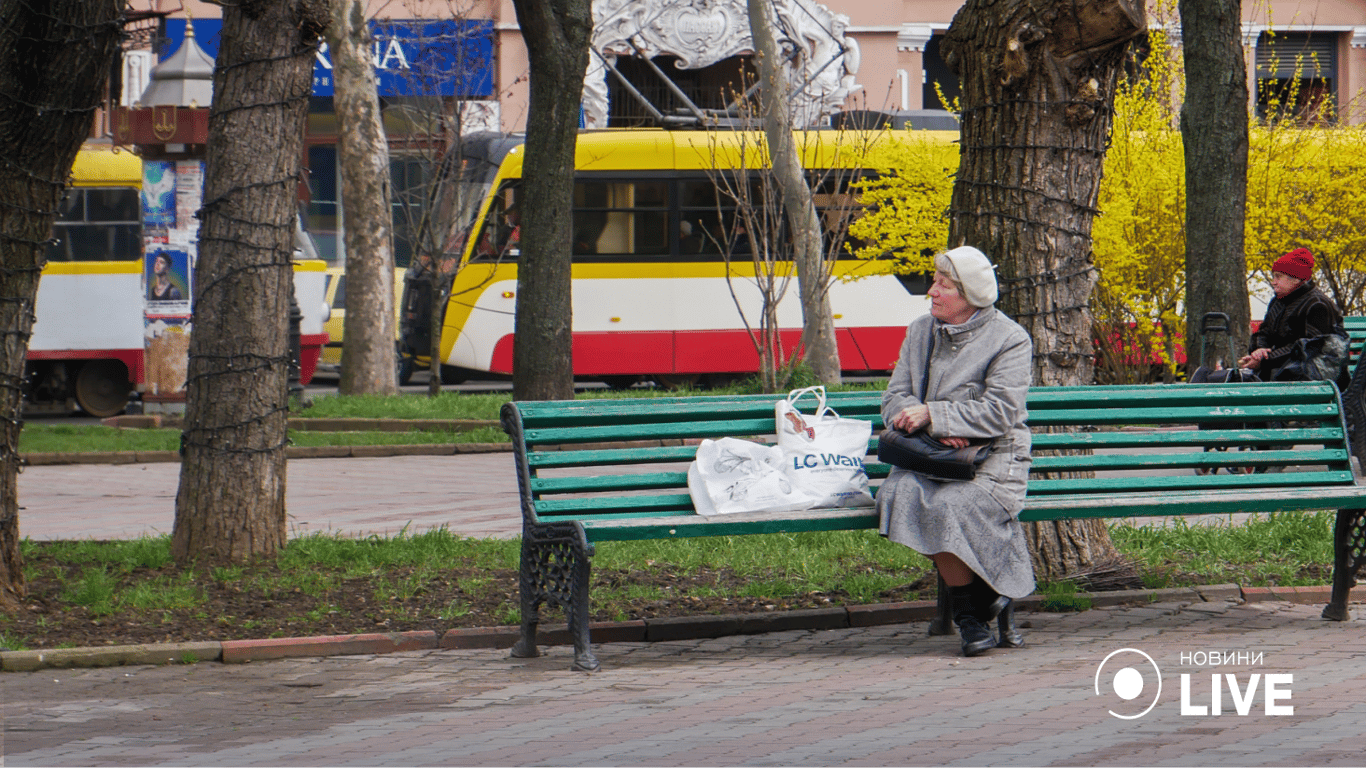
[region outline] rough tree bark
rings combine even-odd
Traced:
[[[362,0],[331,0],[331,24],[326,32],[335,78],[334,104],[339,123],[338,154],[342,207],[345,212],[344,241],[346,256],[346,309],[339,392],[343,394],[392,394],[397,392],[395,354],[393,229],[388,144],[381,118],[371,51],[372,40]]]
[[[1095,279],[1090,234],[1112,120],[1113,94],[1128,43],[1144,31],[1146,23],[1144,0],[1080,0],[1061,4],[1052,0],[969,0],[956,16],[941,49],[962,84],[961,162],[951,201],[950,246],[970,244],[984,251],[997,265],[1001,294],[999,308],[1026,328],[1034,339],[1035,386],[1090,384],[1092,379],[1092,332],[1088,301]],[[1037,576],[1047,581],[1119,559],[1103,524],[1095,520],[1027,524]]]
[[[817,380],[829,386],[841,383],[841,369],[828,293],[831,271],[824,257],[820,223],[793,136],[788,81],[783,69],[770,15],[773,4],[764,0],[748,0],[751,35],[755,49],[761,83],[760,98],[763,121],[775,182],[781,194],[784,212],[792,237],[793,263],[797,273],[803,318],[802,344],[803,356]]]
[[[513,0],[518,20],[530,58],[529,99],[521,206],[523,210],[516,307],[513,379],[515,400],[560,400],[573,398],[571,274],[572,202],[575,150],[581,98],[593,21],[590,0]]]
[[[1181,111],[1181,128],[1185,161],[1186,199],[1186,331],[1187,367],[1191,373],[1199,365],[1201,320],[1206,312],[1223,312],[1229,316],[1229,333],[1235,356],[1247,348],[1250,331],[1250,315],[1244,242],[1249,133],[1246,70],[1242,40],[1240,0],[1181,0],[1179,7],[1186,86]]]
[[[20,460],[16,449],[20,431],[21,385],[45,249],[72,166],[83,141],[89,136],[96,111],[108,87],[107,76],[119,45],[123,0],[52,0],[46,3],[0,0],[0,415],[0,606],[1,611],[15,610],[27,593],[20,552],[17,482]]]
[[[327,0],[244,0],[223,5],[222,43],[216,60],[197,265],[180,480],[172,539],[172,555],[179,561],[227,562],[274,554],[286,542],[285,483],[288,348],[287,325],[302,142],[316,44],[329,19]]]

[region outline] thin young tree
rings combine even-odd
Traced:
[[[708,175],[716,189],[717,236],[699,220],[697,227],[709,241],[708,249],[718,251],[726,265],[726,283],[740,319],[757,353],[759,382],[764,393],[786,389],[800,354],[800,348],[788,349],[784,347],[778,313],[778,306],[788,292],[793,276],[778,247],[782,232],[782,207],[770,167],[765,167],[766,145],[762,133],[744,130],[731,133],[713,132],[709,139],[710,164]],[[753,308],[752,296],[757,293],[757,312]],[[734,146],[722,145],[722,140],[734,140]],[[733,153],[734,162],[727,162],[726,156]],[[741,103],[742,116],[747,112],[747,106]]]
[[[838,385],[841,380],[841,369],[828,290],[830,274],[822,244],[821,227],[794,139],[787,75],[783,68],[771,17],[773,6],[769,0],[747,0],[751,33],[762,86],[759,95],[764,130],[767,137],[773,178],[779,192],[783,211],[791,232],[792,258],[797,274],[803,317],[802,345],[804,358],[817,380],[827,385]]]
[[[1233,349],[1246,349],[1250,332],[1250,312],[1244,244],[1249,148],[1248,97],[1242,37],[1240,0],[1181,0],[1178,5],[1181,20],[1186,92],[1181,106],[1181,130],[1185,159],[1186,203],[1186,350],[1200,350],[1202,317],[1209,312],[1227,313]],[[1200,364],[1197,353],[1187,355],[1190,371]]]
[[[311,88],[312,65],[320,37],[329,20],[329,0],[245,0],[223,6],[222,43],[215,65],[194,304],[194,325],[190,343],[185,425],[182,435],[182,461],[171,550],[177,561],[225,562],[275,554],[285,543],[287,534],[285,500],[289,352],[287,330],[303,134]]]
[[[529,104],[522,197],[521,250],[518,274],[513,372],[514,397],[519,400],[557,400],[573,398],[571,273],[572,207],[575,150],[581,98],[593,25],[590,0],[513,0],[530,61]]]
[[[397,392],[395,356],[393,217],[390,201],[390,176],[388,143],[381,117],[371,50],[372,37],[362,0],[331,0],[331,23],[326,33],[334,73],[334,102],[339,128],[337,146],[342,206],[345,213],[344,242],[346,257],[346,310],[339,390],[343,394],[391,394]]]
[[[1000,308],[1027,329],[1034,340],[1034,384],[1048,386],[1090,384],[1093,377],[1092,329],[1088,301],[1095,280],[1091,234],[1112,118],[1112,104],[1128,43],[1146,30],[1144,0],[1082,0],[1065,4],[1047,0],[969,0],[957,14],[940,49],[962,83],[961,161],[951,200],[949,246],[974,245],[996,262],[1001,290]],[[1120,560],[1103,524],[1096,521],[1067,521],[1027,525],[1037,574],[1044,581]]]
[[[107,92],[110,67],[119,48],[124,0],[51,0],[42,4],[23,0],[0,0],[0,414],[0,568],[0,610],[15,610],[27,593],[21,556],[17,483],[22,378],[45,251],[73,164],[83,141],[89,136],[98,106]]]
[[[495,130],[492,102],[467,97],[482,90],[493,66],[492,23],[479,17],[475,0],[447,0],[437,16],[450,22],[448,29],[435,35],[424,31],[422,52],[405,68],[400,86],[405,98],[389,107],[393,127],[389,129],[395,149],[390,155],[396,262],[407,260],[404,295],[408,305],[402,308],[399,348],[399,384],[406,383],[420,355],[430,360],[429,397],[440,396],[443,384],[459,383],[460,370],[441,364],[441,335],[455,277],[467,265],[460,259],[472,233],[479,204],[483,201],[472,178],[484,170],[464,163],[468,134]],[[416,17],[423,6],[414,1],[406,4]]]

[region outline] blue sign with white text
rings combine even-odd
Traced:
[[[486,20],[379,20],[369,22],[374,40],[371,51],[380,96],[448,96],[464,98],[487,98],[494,95],[493,71],[494,67],[493,24]],[[325,42],[314,56],[313,96],[332,97],[334,84],[332,62]],[[210,57],[216,57],[221,40],[222,19],[194,19],[195,40]],[[186,21],[182,19],[167,19],[167,43],[159,58],[163,61],[179,48],[183,39]]]

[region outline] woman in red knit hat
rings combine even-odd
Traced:
[[[1346,350],[1346,335],[1341,329],[1342,315],[1336,303],[1313,284],[1314,255],[1306,248],[1297,248],[1280,257],[1273,264],[1270,284],[1275,295],[1258,330],[1251,338],[1250,353],[1238,361],[1238,367],[1252,370],[1263,381],[1307,378],[1302,371],[1285,368],[1299,340],[1337,334],[1342,336],[1343,356]]]

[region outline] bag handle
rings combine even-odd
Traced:
[[[930,324],[929,338],[927,348],[927,354],[921,388],[920,397],[922,404],[928,403],[928,388],[930,376],[930,369],[935,346],[934,322],[932,320]]]
[[[817,398],[817,406],[815,414],[818,418],[827,410],[826,401],[826,392],[823,384],[790,391],[787,397],[787,402],[796,410],[800,411],[796,404],[804,395],[811,394]]]

